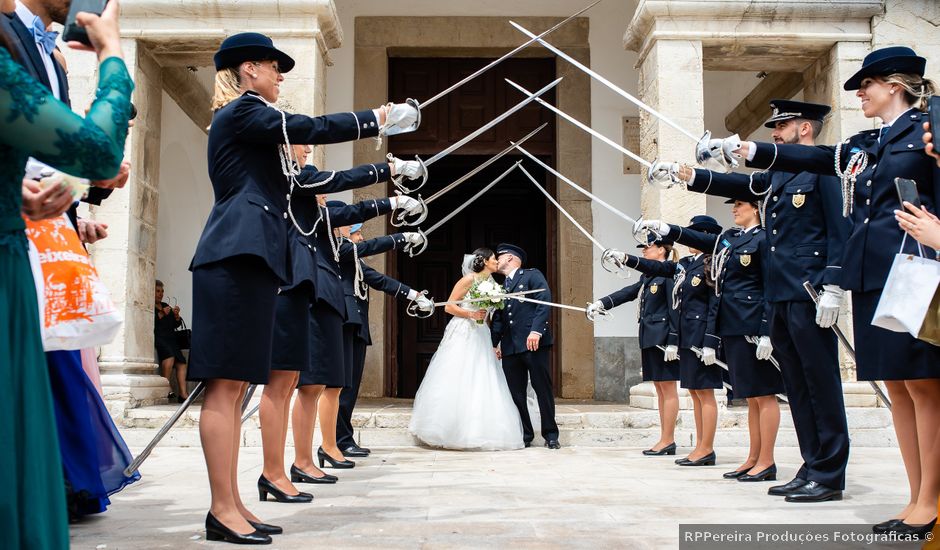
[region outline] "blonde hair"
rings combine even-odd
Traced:
[[[215,78],[214,91],[211,108],[213,112],[219,110],[242,95],[241,82],[240,75],[238,66],[231,68],[227,68],[217,71]]]
[[[887,76],[883,77],[883,82],[887,84],[893,84],[897,85],[903,89],[905,93],[905,98],[911,106],[921,111],[927,111],[927,103],[930,97],[937,94],[937,86],[933,81],[915,74],[899,73],[895,73]]]

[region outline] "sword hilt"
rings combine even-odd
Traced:
[[[630,272],[626,270],[626,266],[617,259],[612,253],[615,249],[607,249],[602,254],[601,261],[601,265],[604,270],[614,274],[619,278],[624,279],[629,279]]]
[[[417,232],[422,238],[422,243],[419,245],[415,245],[410,242],[405,245],[404,251],[408,253],[410,257],[414,257],[424,252],[427,247],[428,243],[427,235],[423,231],[422,229],[418,228]]]
[[[385,136],[392,136],[416,131],[421,123],[421,111],[419,102],[411,98],[407,98],[405,103],[415,108],[418,114],[414,123],[410,126],[405,128],[401,128],[397,126],[392,126],[386,129],[384,133]]]
[[[416,198],[422,206],[422,211],[419,213],[409,218],[406,213],[402,213],[395,217],[400,223],[398,224],[392,223],[393,227],[412,226],[410,227],[418,226],[426,220],[428,215],[428,210],[427,203],[419,193]]]
[[[658,159],[653,161],[647,172],[647,182],[651,185],[664,189],[669,189],[682,183],[679,179],[674,169],[674,164],[660,161]]]
[[[418,306],[417,297],[413,300],[411,300],[406,308],[407,315],[415,318],[422,319],[431,317],[434,313],[435,307],[428,311],[423,310]],[[417,296],[427,296],[427,290],[422,290]],[[432,304],[435,302],[431,299]]]
[[[585,315],[588,321],[592,322],[592,323],[596,321],[598,317],[605,318],[603,319],[613,318],[613,314],[609,311],[602,307],[596,310],[590,312],[589,308],[585,308]],[[586,305],[590,306],[591,302]]]
[[[412,188],[405,185],[406,178],[401,175],[393,176],[391,179],[396,188],[405,194],[412,194],[424,186],[427,182],[429,173],[427,166],[423,160],[417,155],[414,157],[420,166],[420,171],[417,177],[406,180],[411,182],[420,179],[420,183],[416,187]]]
[[[640,244],[644,246],[649,246],[649,236],[654,235],[657,240],[663,237],[660,233],[647,227],[643,227],[643,223],[647,220],[641,217],[635,221],[632,233],[635,240]]]
[[[706,131],[703,136],[696,145],[695,155],[697,163],[707,169],[718,172],[727,173],[738,167],[738,163],[736,159],[725,151],[722,147],[712,148],[711,143],[711,131]]]

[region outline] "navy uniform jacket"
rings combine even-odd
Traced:
[[[368,288],[364,288],[367,297],[362,301],[355,295],[356,261],[358,261],[362,270],[363,278],[362,283],[368,287],[376,288],[397,298],[407,297],[411,289],[405,285],[383,275],[367,266],[361,258],[394,250],[404,245],[406,241],[403,235],[399,233],[371,239],[355,244],[344,238],[340,246],[340,263],[344,291],[346,314],[346,324],[356,325],[357,336],[371,346],[368,317]],[[356,255],[352,254],[355,248]]]
[[[798,174],[776,171],[753,174],[753,190],[762,193],[770,188],[768,195],[752,193],[749,176],[735,173],[725,174],[696,168],[694,181],[687,186],[688,190],[750,202],[765,200],[765,238],[769,246],[769,253],[766,257],[764,296],[769,302],[802,301],[812,300],[802,286],[804,281],[809,281],[817,288],[824,284],[840,285],[841,281],[841,264],[843,250],[850,231],[850,222],[841,216],[842,200],[838,179],[833,176],[825,176],[804,172]]]
[[[677,326],[673,324],[678,321],[678,316],[673,313],[671,297],[674,283],[673,277],[653,276],[642,274],[638,283],[633,284],[600,299],[606,309],[610,310],[624,303],[635,300],[641,293],[639,309],[639,343],[641,349],[652,348],[661,345],[667,345],[669,334],[677,331]]]
[[[865,151],[870,159],[866,168],[856,178],[851,231],[846,243],[842,263],[841,287],[848,290],[865,292],[879,290],[883,288],[895,256],[900,250],[903,233],[894,217],[893,210],[901,208],[893,178],[900,177],[914,180],[917,184],[921,203],[935,214],[940,195],[940,171],[934,159],[925,155],[922,124],[927,118],[919,110],[911,109],[899,117],[879,145],[878,139],[879,129],[860,132],[841,144],[841,171],[855,152]],[[754,159],[747,164],[758,167],[768,167],[772,161],[775,168],[791,171],[805,171],[825,175],[834,175],[835,146],[777,145],[776,161],[774,161],[774,144],[758,143]],[[905,252],[915,252],[916,242],[909,238]]]
[[[317,300],[324,302],[330,306],[346,320],[346,304],[344,288],[344,278],[341,265],[335,260],[330,239],[336,241],[324,220],[319,223],[313,236],[314,240],[308,255],[316,265],[314,271],[316,279],[313,297]],[[321,210],[328,210],[331,228],[345,226],[363,222],[367,220],[390,212],[392,208],[388,198],[372,199],[341,207],[322,207]]]
[[[711,262],[718,261],[719,252],[727,248],[727,257],[718,276],[717,285],[719,303],[715,335],[720,336],[769,336],[769,304],[764,298],[764,274],[767,252],[766,233],[759,225],[746,232],[740,229],[729,229],[719,236],[671,225],[669,238],[686,245],[701,250],[714,250]],[[705,344],[714,348],[719,340],[712,338],[712,344]]]
[[[708,347],[718,350],[715,326],[717,318],[718,300],[712,287],[708,286],[705,279],[705,255],[687,256],[677,262],[650,260],[628,255],[626,266],[651,276],[675,277],[677,282],[681,277],[681,282],[677,289],[674,282],[671,307],[678,320],[673,322],[673,328],[678,327],[678,332],[670,332],[667,344],[684,349]]]
[[[281,114],[255,94],[247,93],[215,112],[208,138],[208,163],[215,201],[195,253],[190,269],[238,255],[253,255],[262,258],[273,272],[285,283],[290,283],[290,272],[287,235],[290,222],[287,212],[287,179],[282,173],[277,145],[284,142]],[[345,113],[314,117],[287,114],[287,132],[291,142],[299,144],[318,144],[342,142],[377,135],[378,129],[372,110],[356,113]],[[294,203],[295,212],[301,209]]]
[[[549,325],[550,306],[509,299],[505,308],[494,312],[491,329],[492,340],[494,347],[499,344],[503,356],[527,352],[526,341],[531,331],[542,334],[539,345],[540,348],[552,345],[553,341]],[[552,301],[551,294],[546,277],[536,268],[518,268],[512,280],[512,288],[507,288],[507,292],[513,292],[537,289],[544,289],[544,291],[525,296],[544,301]]]

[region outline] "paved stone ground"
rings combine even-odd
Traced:
[[[242,496],[256,515],[284,527],[286,534],[275,537],[273,548],[678,548],[678,523],[824,523],[869,524],[886,519],[905,504],[907,486],[897,449],[863,448],[853,449],[846,498],[841,502],[794,505],[766,495],[767,483],[745,484],[721,479],[721,473],[736,467],[746,454],[744,448],[720,448],[717,467],[685,468],[673,465],[673,457],[642,457],[637,449],[570,447],[555,452],[540,447],[508,452],[476,453],[397,447],[375,449],[371,458],[360,459],[356,469],[337,471],[341,482],[332,486],[311,486],[316,499],[310,504],[259,503],[254,485],[260,472],[261,449],[243,447],[240,458]],[[207,482],[200,448],[159,447],[142,468],[143,480],[114,496],[110,511],[72,527],[73,549],[123,549],[229,547],[204,541],[203,523],[208,504]],[[800,461],[797,448],[778,448],[777,459],[781,479],[789,481]]]

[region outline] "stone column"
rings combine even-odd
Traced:
[[[124,317],[123,327],[112,343],[102,347],[100,359],[101,379],[106,402],[113,416],[121,415],[124,409],[153,404],[165,399],[169,389],[167,381],[158,375],[155,360],[153,336],[153,300],[156,253],[156,233],[160,153],[162,94],[161,68],[141,43],[133,39],[124,39],[122,43],[126,62],[136,86],[133,99],[139,113],[126,143],[125,155],[132,163],[130,178],[125,188],[117,190],[100,206],[91,208],[93,218],[109,224],[109,237],[93,246],[92,253],[100,275],[112,294],[112,298]],[[83,61],[70,67],[70,80],[76,83],[72,96],[76,109],[83,110],[93,98],[96,67]]]

